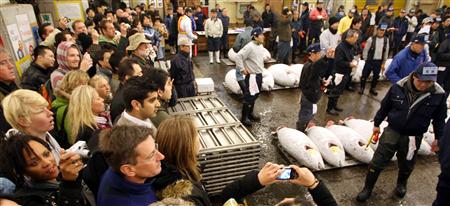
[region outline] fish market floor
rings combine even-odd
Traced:
[[[431,205],[436,196],[435,188],[437,183],[437,177],[440,172],[439,164],[436,156],[419,156],[414,170],[408,182],[408,192],[404,199],[397,199],[393,193],[396,183],[398,169],[396,162],[391,162],[382,173],[376,185],[370,200],[363,204],[356,202],[355,197],[362,188],[365,180],[367,165],[362,165],[316,172],[315,175],[324,181],[335,198],[339,205],[378,205],[389,206],[400,205],[404,206],[415,205]],[[288,160],[283,157],[276,145],[277,141],[272,139],[270,133],[280,125],[285,125],[294,129],[299,109],[299,89],[288,89],[262,93],[256,102],[255,111],[262,117],[262,121],[249,129],[261,142],[262,148],[260,165],[266,162],[273,162],[281,164],[289,164]],[[356,92],[350,92],[346,91],[339,101],[338,106],[345,110],[337,117],[326,115],[327,96],[323,96],[318,105],[318,112],[315,117],[316,124],[323,126],[330,119],[336,121],[350,115],[363,119],[372,119],[379,107],[381,101],[389,87],[390,83],[384,81],[378,85],[379,96],[370,96],[366,88],[366,94],[360,95]],[[208,58],[204,53],[194,58],[194,64],[196,77],[210,77],[214,80],[216,93],[235,115],[240,119],[241,101],[240,96],[228,94],[222,83],[227,72],[235,67],[229,67],[224,64],[209,64]],[[280,183],[269,186],[247,198],[249,205],[256,206],[274,205],[286,197],[301,197],[303,205],[313,205],[311,196],[307,193],[305,188],[287,183]],[[214,205],[220,205],[218,201],[213,199]]]

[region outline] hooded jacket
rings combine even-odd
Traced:
[[[59,66],[56,70],[52,72],[50,76],[51,84],[52,88],[55,89],[58,85],[61,80],[62,80],[66,73],[70,71],[70,68],[67,61],[68,51],[70,48],[75,47],[81,55],[81,53],[78,47],[75,43],[68,41],[64,41],[66,42],[61,42],[58,46],[56,54],[56,59]]]
[[[388,126],[402,135],[413,136],[421,136],[427,131],[431,120],[433,125],[436,140],[442,138],[446,115],[446,102],[445,93],[441,86],[436,83],[427,91],[419,94],[412,103],[408,96],[410,92],[407,85],[412,79],[412,74],[393,84],[382,101],[381,105],[374,118],[374,126],[378,128],[382,121],[387,117]]]

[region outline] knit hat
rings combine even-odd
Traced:
[[[81,53],[79,50],[78,46],[74,43],[70,41],[66,41],[62,42],[58,45],[56,55],[57,62],[59,66],[61,69],[69,71],[70,69],[68,65],[67,58],[68,54],[68,50],[73,47],[74,47]]]
[[[334,23],[338,23],[339,21],[339,19],[334,16],[332,17],[330,17],[328,23],[329,21],[329,24],[330,26],[334,24]]]
[[[438,72],[438,68],[434,63],[430,62],[426,62],[421,64],[416,68],[415,73],[417,76],[419,80],[426,81],[436,81],[437,79]]]

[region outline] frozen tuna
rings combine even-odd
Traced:
[[[326,128],[329,130],[336,135],[336,136],[341,142],[346,152],[356,159],[360,161],[365,163],[369,163],[373,156],[374,152],[371,147],[366,147],[368,141],[364,138],[358,133],[352,129],[348,127],[340,125],[331,125]]]
[[[322,155],[323,159],[330,164],[336,167],[342,167],[345,162],[345,152],[342,144],[336,136],[329,130],[323,127],[313,126],[306,129],[307,134],[310,138],[317,146]]]
[[[321,155],[316,145],[312,142],[310,138],[303,133],[297,130],[289,128],[282,128],[277,131],[278,138],[280,143],[282,147],[302,165],[314,170],[319,170],[324,168],[324,163]]]

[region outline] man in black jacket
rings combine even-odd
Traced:
[[[357,195],[357,200],[363,202],[369,198],[380,173],[389,162],[397,151],[398,165],[399,169],[397,183],[395,190],[396,196],[403,198],[407,191],[406,187],[407,181],[414,167],[417,152],[422,140],[423,134],[427,131],[431,121],[434,129],[436,140],[431,144],[433,152],[438,150],[438,141],[442,137],[446,115],[446,100],[444,90],[436,82],[438,71],[438,67],[429,61],[418,66],[413,73],[399,81],[391,87],[381,103],[381,106],[374,118],[374,134],[380,132],[380,124],[387,116],[388,127],[385,128],[376,151],[369,165],[369,169],[366,179],[364,189]]]
[[[196,96],[195,79],[193,68],[193,63],[189,56],[190,51],[190,47],[192,44],[189,39],[185,38],[179,38],[178,41],[179,47],[179,51],[171,61],[170,75],[173,80],[174,85],[179,98],[188,97]]]
[[[450,144],[450,120],[445,126],[443,135],[439,141],[439,160],[441,169],[441,173],[439,177],[436,189],[437,193],[436,199],[433,203],[433,206],[443,206],[447,205],[450,201],[450,153],[448,145]]]
[[[436,54],[436,58],[435,62],[438,67],[438,75],[437,82],[442,86],[445,91],[447,97],[449,96],[450,90],[450,36],[446,34],[446,39],[441,43],[438,49]]]
[[[307,49],[307,53],[309,54],[308,60],[305,64],[303,68],[300,83],[301,95],[300,110],[298,116],[298,120],[296,124],[297,130],[304,132],[308,124],[313,117],[314,113],[314,107],[320,99],[322,94],[322,86],[327,86],[330,82],[324,80],[322,75],[327,68],[326,62],[323,57],[323,53],[319,43],[311,44]]]
[[[50,75],[52,71],[53,65],[54,67],[55,57],[53,52],[48,46],[39,45],[34,49],[33,54],[34,60],[31,64],[29,68],[25,71],[23,75],[21,84],[22,88],[37,91],[39,91],[42,84],[43,84],[50,79]]]
[[[334,81],[333,88],[329,92],[328,97],[327,114],[338,116],[338,112],[344,111],[342,109],[337,107],[337,103],[340,96],[343,92],[348,81],[351,81],[350,76],[352,69],[356,67],[358,63],[354,59],[354,50],[353,48],[357,41],[359,37],[359,31],[350,28],[347,32],[346,38],[336,47],[335,54],[335,66]]]

